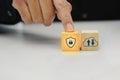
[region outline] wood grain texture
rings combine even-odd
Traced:
[[[82,45],[81,50],[88,51],[95,51],[99,49],[99,32],[95,30],[85,30],[87,31],[82,31],[81,35],[82,33]]]

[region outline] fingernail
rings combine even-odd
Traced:
[[[67,30],[66,28],[66,31],[71,31],[69,32],[74,31],[74,28],[69,22],[66,26]]]

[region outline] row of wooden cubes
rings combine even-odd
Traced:
[[[95,51],[99,49],[99,32],[95,30],[83,30],[85,31],[77,32],[78,31],[70,32],[62,32],[61,45],[62,50],[65,51],[81,51],[79,50],[88,51]]]

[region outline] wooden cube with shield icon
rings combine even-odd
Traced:
[[[62,32],[61,45],[62,50],[65,51],[80,51],[81,43],[81,36],[79,32]]]

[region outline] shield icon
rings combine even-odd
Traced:
[[[76,42],[76,38],[68,37],[70,38],[66,38],[66,43],[69,48],[75,47],[74,46]]]

